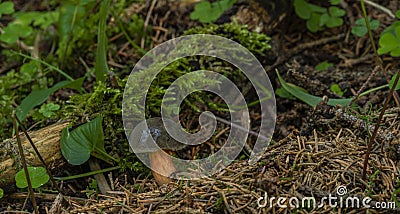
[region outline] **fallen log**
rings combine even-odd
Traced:
[[[60,145],[60,141],[62,129],[68,126],[68,121],[51,125],[35,131],[27,132],[37,148],[43,159],[51,170],[62,166],[66,161],[61,154]],[[23,168],[22,167],[16,138],[15,137],[11,139],[7,139],[0,143],[0,188],[3,188],[15,182],[14,177],[16,172]],[[30,143],[23,132],[20,132],[21,141],[28,166],[43,166],[38,157],[35,153]]]

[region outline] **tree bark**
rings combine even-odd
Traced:
[[[62,129],[68,126],[68,122],[64,122],[60,123],[57,123],[32,132],[27,132],[44,160],[50,169],[51,170],[60,167],[66,162],[61,153],[60,146],[60,142]],[[5,140],[0,143],[0,188],[5,187],[15,182],[14,177],[16,172],[23,168],[22,167],[20,159],[20,155],[18,152],[18,147],[16,138],[15,138]],[[43,166],[28,140],[23,132],[20,133],[21,141],[24,151],[24,153],[28,166]]]

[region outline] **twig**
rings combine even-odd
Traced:
[[[99,174],[95,174],[94,176],[97,182],[97,184],[101,193],[106,195],[108,191],[111,191],[111,189],[107,182],[106,178],[105,177],[102,173],[97,173]],[[97,159],[91,159],[90,158],[89,163],[90,168],[92,171],[101,170],[101,168],[98,162],[97,163]]]
[[[379,117],[377,121],[376,122],[374,130],[369,142],[366,154],[364,161],[363,168],[362,176],[362,180],[365,180],[366,173],[368,164],[368,162],[372,147],[372,145],[377,135],[379,127],[386,109],[391,98],[394,93],[396,87],[400,77],[400,70],[398,70],[397,75],[394,81],[393,87],[391,88],[388,96],[379,115]]]
[[[147,30],[148,24],[153,10],[157,1],[156,0],[152,0],[150,7],[146,16],[145,23],[144,21],[144,26],[143,28],[144,32]],[[145,40],[143,36],[141,39],[141,48],[144,49],[144,44]]]
[[[361,87],[357,92],[355,96],[353,96],[353,97],[349,104],[347,105],[349,106],[353,105],[352,104],[360,95],[365,89],[367,86],[367,85],[377,73],[380,70],[382,70],[380,65],[377,65],[373,70],[366,81],[365,81]]]
[[[388,14],[391,18],[395,18],[395,15],[388,9],[376,3],[369,0],[364,0],[365,3],[370,5],[371,6],[383,11],[384,12]]]
[[[15,117],[16,120],[21,127],[22,130],[30,143],[30,144],[34,150],[39,159],[45,168],[47,173],[49,176],[52,183],[56,188],[59,193],[61,193],[61,190],[56,183],[52,174],[47,164],[42,157],[36,146],[33,142],[26,130],[26,129],[19,119],[18,117]]]
[[[14,111],[12,116],[13,118],[13,125],[16,132],[17,143],[22,165],[23,165],[24,170],[27,181],[29,192],[32,202],[35,213],[39,214],[37,207],[37,204],[35,199],[34,192],[32,186],[30,177],[27,166],[26,162],[25,157],[22,146],[21,141],[19,134],[19,130],[16,121],[16,116]]]

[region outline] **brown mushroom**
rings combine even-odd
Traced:
[[[147,129],[144,122],[138,124],[132,132],[130,142],[132,148],[137,155],[142,154],[148,153],[149,163],[153,175],[156,181],[160,185],[162,185],[170,182],[172,178],[168,177],[173,173],[177,171],[169,152],[182,150],[186,145],[179,142],[172,138],[167,132],[164,126],[162,118],[151,118],[146,120],[147,125]],[[176,124],[172,120],[164,119],[164,122],[169,126],[173,126]]]

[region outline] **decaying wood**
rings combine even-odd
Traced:
[[[50,169],[53,169],[59,167],[66,162],[62,156],[60,148],[60,144],[61,132],[63,128],[67,127],[68,122],[64,122],[62,123],[57,123],[46,127],[36,131],[29,132],[30,137]],[[15,173],[22,168],[17,148],[16,137],[11,139],[7,139],[0,143],[0,187],[4,187],[13,182],[14,180]],[[24,133],[20,133],[22,143],[24,150],[24,152],[28,166],[43,166],[30,144]]]

